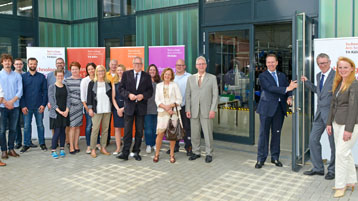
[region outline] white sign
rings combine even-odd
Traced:
[[[325,53],[330,56],[332,68],[336,69],[336,64],[339,57],[344,56],[349,58],[353,60],[356,65],[358,64],[358,37],[351,37],[347,38],[334,38],[314,39],[314,47],[315,59],[319,53]],[[321,140],[322,148],[322,155],[323,159],[330,159],[330,149],[328,137],[326,131],[322,136]],[[352,151],[355,162],[355,164],[358,164],[358,143],[356,143]],[[315,61],[315,74],[320,73],[320,69]],[[317,104],[315,102],[315,110]],[[317,82],[316,80],[315,78],[315,82]],[[317,87],[317,83],[316,84]]]
[[[63,47],[55,47],[57,48],[49,47],[27,47],[27,59],[31,57],[37,58],[38,62],[37,71],[46,75],[50,72],[54,71],[56,68],[56,59],[59,58],[63,58],[65,61],[65,48]],[[45,138],[48,139],[52,139],[52,132],[49,127],[49,112],[47,108],[46,107],[44,114],[43,125],[44,123]],[[33,117],[32,124],[32,139],[36,139],[38,138],[35,117]]]

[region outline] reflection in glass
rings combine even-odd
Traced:
[[[113,47],[119,47],[120,45],[120,39],[118,38],[114,38],[110,39],[105,39],[106,55],[106,63],[109,64],[110,60],[110,48]]]
[[[215,74],[217,78],[219,89],[220,98],[218,106],[218,113],[214,120],[214,132],[223,134],[245,136],[249,136],[249,93],[250,95],[249,84],[250,44],[249,37],[249,30],[242,30],[238,31],[232,31],[209,33],[209,53],[210,57],[209,68],[209,72]]]
[[[31,37],[26,37],[20,36],[18,40],[18,57],[24,59],[26,59],[26,47],[30,47],[34,46],[34,39]]]
[[[17,15],[21,16],[32,17],[32,0],[18,0],[17,3]]]
[[[125,35],[124,38],[124,46],[136,46],[136,35]]]
[[[12,8],[13,10],[13,5],[12,0],[0,0],[0,14],[11,14],[9,15],[13,14]]]
[[[125,9],[124,10],[125,14],[124,12],[125,15],[130,15],[135,14],[136,10],[135,11],[136,5],[135,3],[137,2],[134,0],[124,0]]]
[[[120,12],[121,6],[120,1],[122,0],[104,0],[103,3],[103,16],[105,17],[120,16],[121,13]]]

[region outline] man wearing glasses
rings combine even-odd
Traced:
[[[132,134],[133,122],[135,118],[135,140],[134,145],[132,151],[134,155],[135,160],[140,161],[141,157],[139,154],[142,140],[144,125],[144,117],[147,111],[147,100],[152,96],[153,90],[151,78],[149,74],[143,71],[143,61],[141,57],[135,57],[133,60],[133,70],[129,70],[123,73],[121,82],[120,87],[120,93],[125,99],[124,106],[125,104],[124,114],[124,118],[125,122],[124,127],[124,146],[121,154],[116,157],[120,159],[128,160],[129,151],[132,143]]]
[[[192,76],[191,75],[190,73],[186,72],[186,68],[185,61],[181,59],[178,59],[176,63],[176,71],[175,75],[174,82],[178,84],[182,97],[182,102],[181,106],[180,115],[186,135],[184,139],[185,145],[185,149],[187,153],[187,156],[191,156],[192,154],[191,134],[190,123],[190,119],[186,117],[185,108],[185,94],[188,77]],[[178,152],[179,150],[180,145],[178,140],[175,145],[174,152]],[[165,153],[170,154],[170,150],[169,150]]]
[[[321,137],[325,130],[328,117],[329,113],[332,94],[332,86],[335,75],[335,71],[330,68],[331,63],[330,59],[328,55],[324,53],[320,53],[317,57],[316,61],[321,71],[316,75],[317,87],[304,76],[301,77],[301,81],[304,82],[306,87],[313,92],[317,94],[317,109],[314,118],[310,135],[309,142],[310,154],[311,160],[313,167],[311,170],[303,172],[306,175],[319,175],[324,176],[324,165],[322,159],[322,150],[320,141]],[[335,178],[335,150],[334,135],[328,135],[329,140],[331,149],[331,156],[330,163],[328,167],[328,172],[324,179],[331,180]]]

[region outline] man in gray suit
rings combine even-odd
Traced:
[[[206,157],[205,162],[209,164],[212,160],[213,146],[213,119],[217,110],[218,98],[218,88],[215,76],[206,72],[207,65],[205,57],[199,56],[196,60],[196,66],[198,73],[193,75],[189,77],[187,81],[186,94],[186,107],[185,109],[187,117],[190,119],[191,131],[191,136],[192,148],[193,154],[189,158],[189,160],[195,160],[200,157],[200,151],[201,129],[203,130],[205,142],[206,150]]]
[[[324,175],[324,167],[322,159],[322,153],[320,141],[322,135],[325,130],[330,108],[330,106],[332,95],[332,85],[335,75],[335,71],[330,67],[331,63],[328,55],[324,53],[320,53],[316,60],[321,72],[316,75],[318,86],[316,86],[311,82],[304,76],[301,77],[301,81],[305,82],[305,86],[313,92],[317,94],[317,108],[312,127],[309,140],[309,144],[311,160],[313,167],[311,170],[303,172],[306,175]],[[330,163],[328,167],[328,172],[324,179],[331,180],[335,178],[335,149],[334,136],[332,135],[328,135],[331,149],[331,158]]]

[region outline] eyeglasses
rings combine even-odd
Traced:
[[[99,70],[96,72],[105,72],[105,70]]]
[[[201,66],[206,65],[206,63],[198,63],[195,65]]]
[[[55,63],[58,64],[64,64],[64,62],[57,62],[59,63]]]
[[[322,63],[318,63],[318,65],[326,65],[330,62],[320,62]]]
[[[142,65],[142,63],[133,63],[133,65]]]
[[[185,66],[185,64],[176,64],[176,66]]]

